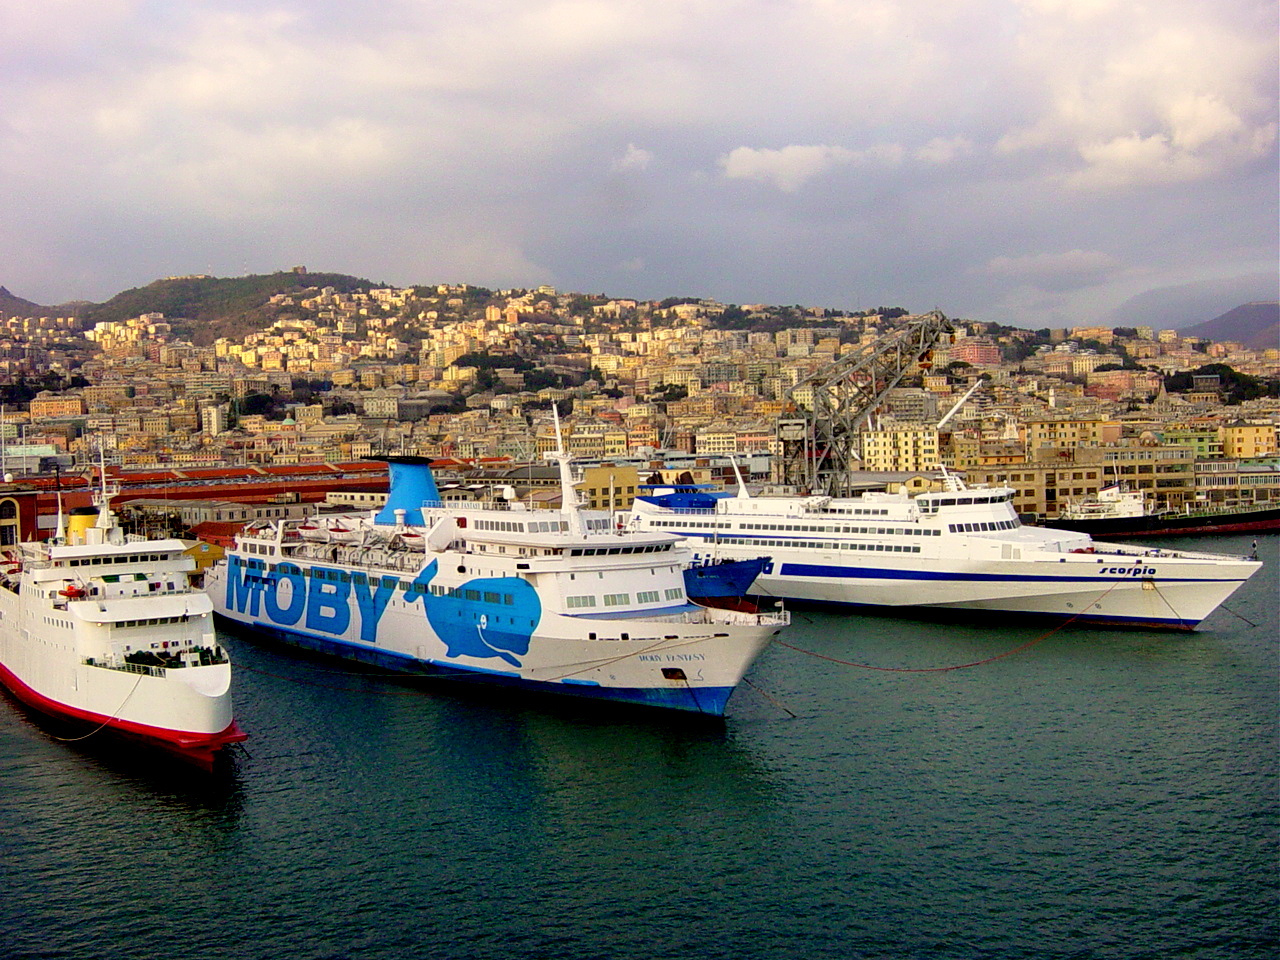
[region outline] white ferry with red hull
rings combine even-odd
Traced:
[[[1011,488],[968,489],[953,478],[948,492],[915,495],[870,493],[855,498],[715,496],[695,488],[663,485],[636,499],[628,521],[630,528],[675,533],[692,539],[696,556],[742,558],[766,554],[772,557],[753,588],[764,596],[831,604],[945,611],[1038,615],[1106,625],[1192,630],[1261,567],[1255,559],[1095,542],[1085,534],[1023,526],[1013,508]]]
[[[391,489],[386,506],[378,514],[342,517],[343,538],[314,539],[291,520],[248,528],[205,581],[217,613],[240,626],[296,646],[409,673],[445,674],[495,685],[721,716],[731,693],[762,650],[790,619],[785,612],[763,614],[705,607],[689,602],[682,571],[692,558],[682,540],[663,533],[621,533],[609,516],[589,517],[577,505],[567,459],[561,455],[562,511],[526,510],[519,504],[442,504],[425,458],[390,457]]]
[[[121,737],[166,751],[207,770],[228,746],[246,739],[232,718],[230,663],[214,634],[211,602],[189,586],[188,574],[194,565],[177,539],[127,542],[115,522],[104,488],[97,517],[73,516],[66,535],[50,542],[24,544],[0,567],[0,681],[16,698],[39,712],[66,721],[75,741],[95,736]]]

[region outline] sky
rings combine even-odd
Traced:
[[[1079,324],[1203,320],[1247,300],[1276,298],[1278,239],[1277,91],[1279,30],[1275,0],[379,0],[44,0],[0,5],[0,285],[39,304],[99,299],[168,275],[267,273],[300,265],[397,285],[454,282],[499,288],[541,285],[624,298],[711,297],[729,303],[798,304],[852,310],[884,305],[1036,328]]]

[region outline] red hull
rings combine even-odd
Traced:
[[[167,729],[109,717],[62,703],[47,697],[27,685],[0,663],[0,682],[20,701],[39,712],[61,720],[73,720],[92,725],[91,729],[101,727],[102,733],[129,739],[166,752],[206,770],[211,770],[219,753],[230,745],[248,739],[233,720],[222,732],[211,734]]]

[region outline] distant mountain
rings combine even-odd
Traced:
[[[1219,280],[1203,281],[1151,289],[1130,298],[1110,312],[1110,325],[1129,327],[1150,326],[1156,329],[1181,329],[1217,317],[1238,304],[1275,299],[1277,292],[1277,275],[1273,272],[1243,275]]]
[[[16,296],[3,286],[0,286],[0,315],[11,316],[39,316],[46,315],[51,309]]]
[[[85,310],[89,322],[118,321],[153,312],[163,313],[178,334],[198,344],[207,345],[220,337],[239,336],[259,329],[272,318],[272,312],[263,306],[271,296],[299,291],[309,287],[333,287],[336,291],[346,293],[381,286],[364,279],[340,274],[279,272],[274,274],[224,278],[200,276],[160,280],[143,287],[130,289]]]
[[[1233,341],[1242,343],[1253,349],[1280,348],[1280,301],[1261,301],[1240,305],[1211,320],[1181,329],[1181,334],[1217,341]]]

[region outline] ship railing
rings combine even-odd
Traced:
[[[423,510],[444,510],[455,511],[461,509],[500,512],[536,513],[557,514],[561,511],[541,508],[530,508],[525,501],[472,501],[463,499],[450,501],[436,500],[423,501],[419,507]]]
[[[658,615],[650,617],[641,612],[637,615],[642,618],[665,622],[714,625],[719,624],[727,624],[749,626],[773,625],[784,626],[790,623],[790,612],[785,610],[755,613],[717,608],[700,608],[700,609],[672,615]]]
[[[88,666],[159,678],[164,678],[167,674],[167,668],[162,667],[124,662],[101,662],[93,658],[85,658],[82,663]]]

